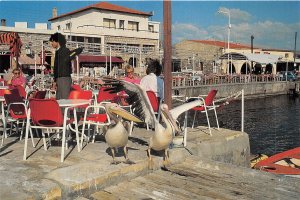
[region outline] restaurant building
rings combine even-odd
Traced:
[[[21,51],[22,55],[27,55],[33,57],[36,55],[38,60],[44,54],[43,60],[45,60],[51,65],[53,65],[53,50],[48,42],[50,35],[55,32],[59,32],[65,35],[67,39],[67,45],[70,49],[74,49],[78,47],[84,47],[84,50],[77,63],[82,67],[106,67],[108,71],[115,67],[120,68],[127,64],[130,64],[137,68],[137,71],[143,71],[147,59],[154,58],[159,58],[159,39],[160,23],[148,20],[154,14],[128,8],[105,2],[100,2],[75,10],[71,12],[58,15],[58,9],[52,8],[52,18],[50,19],[51,27],[47,27],[47,23],[36,23],[34,28],[28,28],[27,22],[15,22],[15,27],[7,27],[4,18],[0,28],[0,33],[17,32],[19,35],[23,44]],[[6,69],[7,67],[15,65],[10,57],[9,45],[0,45],[0,68]],[[77,67],[73,66],[76,72]]]
[[[189,68],[202,73],[208,73],[229,74],[233,73],[242,74],[253,73],[257,74],[266,73],[275,74],[279,71],[286,71],[286,65],[289,71],[294,70],[294,52],[289,50],[274,49],[270,49],[259,47],[251,47],[250,45],[237,43],[229,43],[229,51],[228,48],[228,43],[223,41],[211,40],[184,40],[174,45],[174,55],[181,60],[181,68],[183,69]]]

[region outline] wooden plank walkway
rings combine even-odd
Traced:
[[[224,200],[229,199],[290,199],[299,199],[300,183],[299,179],[290,177],[276,176],[268,173],[262,172],[247,168],[238,167],[222,163],[216,163],[212,161],[204,161],[191,155],[185,162],[168,167],[163,170],[156,171],[147,175],[136,178],[128,182],[123,182],[95,193],[90,196],[91,199],[144,199],[172,199],[220,199]]]

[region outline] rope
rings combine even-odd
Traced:
[[[224,106],[228,105],[231,102],[235,100],[242,94],[242,90],[240,91],[239,91],[233,94],[223,98],[217,99],[213,102],[217,103],[221,103],[215,106],[219,107],[216,109],[220,110],[224,108]],[[222,103],[219,102],[224,102]]]

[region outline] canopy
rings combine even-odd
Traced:
[[[20,55],[19,59],[18,60],[19,64],[22,65],[34,65],[35,63],[35,59],[30,57],[26,55]],[[42,63],[41,64],[41,60],[39,57],[37,60],[36,58],[36,63],[37,65],[41,65]],[[48,64],[45,60],[44,63],[45,64],[47,65]]]
[[[277,63],[280,56],[276,55],[268,54],[256,54],[246,53],[242,54],[238,53],[230,53],[229,56],[230,59],[235,60],[247,60],[256,62],[262,64],[270,64]],[[221,56],[220,59],[228,59],[228,54],[226,53]]]
[[[86,62],[103,63],[110,62],[110,56],[103,56],[87,55],[79,55],[79,60],[80,64],[82,62]],[[125,62],[121,59],[120,58],[111,56],[111,62],[114,63],[122,63]]]
[[[247,53],[243,54],[248,58],[248,60],[263,64],[270,64],[277,63],[280,56],[276,55],[268,54],[254,54]]]

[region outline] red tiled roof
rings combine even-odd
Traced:
[[[82,8],[65,14],[60,15],[56,17],[50,19],[47,21],[52,21],[60,18],[75,14],[76,13],[82,12],[90,9],[107,10],[112,11],[124,13],[128,13],[132,14],[141,15],[152,16],[152,13],[147,13],[132,9],[116,5],[106,2],[102,2],[94,4]]]
[[[227,48],[227,42],[220,41],[210,40],[187,40],[189,41],[196,42],[204,44],[208,44],[209,45],[223,47]],[[247,45],[240,44],[236,43],[230,43],[230,48],[237,49],[245,49],[243,48],[251,49],[251,46]]]

